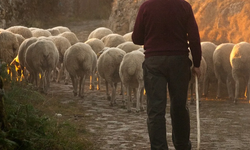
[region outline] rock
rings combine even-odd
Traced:
[[[250,32],[249,28],[250,22],[250,3],[246,0],[186,0],[192,5],[193,9],[199,28],[201,39],[201,41],[209,41],[219,44],[225,42],[229,42],[236,43],[242,41],[248,41],[250,38]],[[132,31],[137,14],[139,6],[146,0],[115,0],[113,4],[112,10],[111,14],[109,18],[109,27],[114,33],[124,34]]]

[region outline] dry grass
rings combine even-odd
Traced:
[[[83,149],[87,150],[98,149],[94,143],[94,142],[90,140],[92,135],[87,131],[85,127],[85,123],[83,119],[78,119],[81,117],[85,117],[83,112],[82,105],[78,105],[78,101],[70,101],[66,103],[61,102],[62,98],[60,95],[54,96],[49,95],[45,96],[34,90],[32,86],[28,85],[28,87],[25,83],[15,82],[16,83],[5,81],[5,108],[7,117],[7,121],[9,124],[9,129],[1,131],[0,138],[0,142],[1,144],[0,149],[52,149],[59,150],[64,149],[81,150]]]

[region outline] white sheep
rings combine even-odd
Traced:
[[[105,36],[109,34],[112,34],[114,32],[108,28],[104,27],[100,27],[98,28],[97,28],[90,33],[88,37],[88,39],[95,38],[101,39]]]
[[[57,76],[56,82],[59,83],[60,81],[60,79],[64,71],[63,60],[65,52],[71,45],[71,44],[68,40],[67,38],[60,36],[50,36],[49,39],[51,39],[51,40],[56,46],[58,50],[59,54],[59,62],[57,66],[57,67],[59,70]],[[65,80],[65,84],[68,84],[68,80],[66,78]]]
[[[41,36],[48,37],[53,35],[48,31],[49,30],[40,29],[36,29],[31,31],[32,32],[32,36],[35,37],[43,37]]]
[[[21,44],[25,39],[23,36],[19,34],[15,34],[15,35],[17,38],[19,45],[21,45]]]
[[[36,86],[38,86],[38,84],[39,74],[41,74],[41,79],[40,86],[42,86],[42,93],[43,91],[46,95],[48,91],[48,89],[50,86],[50,75],[52,70],[54,70],[58,62],[59,58],[59,53],[54,43],[49,40],[44,39],[40,39],[35,42],[28,47],[25,55],[25,59],[26,63],[34,74],[35,74],[35,78]]]
[[[217,46],[217,45],[213,44],[215,43],[209,42],[201,42],[201,45],[202,55],[204,58],[207,64],[207,69],[204,81],[204,95],[207,96],[208,94],[209,86],[211,83],[215,83],[217,79],[216,79],[214,71],[213,58],[213,54]]]
[[[106,88],[106,92],[107,98],[109,101],[111,98],[111,105],[112,107],[115,103],[116,105],[116,98],[115,100],[116,94],[117,83],[121,82],[119,74],[119,67],[124,55],[127,54],[122,50],[118,48],[112,47],[110,48],[109,48],[102,53],[98,59],[97,64],[97,69],[99,76],[105,79]],[[110,97],[108,86],[109,83],[111,86],[112,92],[112,96]]]
[[[20,34],[21,35],[26,39],[32,37],[32,32],[29,30],[30,29],[24,26],[13,26],[6,29],[6,30],[16,34]]]
[[[56,36],[60,34],[60,33],[59,29],[54,28],[50,28],[46,30],[50,32],[52,36]]]
[[[67,32],[71,32],[71,31],[68,27],[62,26],[58,26],[51,28],[54,29],[59,30],[60,33]]]
[[[139,45],[134,44],[133,42],[127,41],[126,42],[119,44],[117,47],[125,51],[126,53],[131,52],[135,50],[137,50],[142,47]]]
[[[29,27],[29,30],[32,32],[34,30],[40,29],[41,28],[33,27]]]
[[[142,64],[144,60],[144,55],[141,51],[137,50],[125,54],[119,68],[119,73],[121,80],[122,84],[125,86],[127,93],[127,109],[130,113],[131,109],[131,100],[132,102],[131,93],[132,89],[136,88],[137,89],[136,95],[136,111],[142,110],[144,109],[143,106],[142,101],[143,97],[144,87],[143,73]]]
[[[123,35],[123,36],[126,42],[127,41],[131,41],[132,43],[132,33],[134,32],[130,32]]]
[[[84,98],[84,89],[85,81],[86,77],[90,75],[93,77],[96,70],[97,58],[97,57],[95,53],[89,45],[81,42],[78,42],[67,49],[64,56],[64,65],[67,70],[69,73],[70,77],[71,77],[74,90],[73,91],[75,97],[77,95],[77,91],[78,85],[79,83],[79,97]],[[95,86],[92,77],[92,80],[90,80],[91,84],[91,89],[93,90]]]
[[[91,46],[91,47],[95,52],[96,54],[100,52],[100,51],[104,49],[105,45],[104,44],[100,39],[96,38],[90,38],[92,39],[88,39],[85,43]]]
[[[115,34],[109,34],[101,39],[102,42],[104,43],[105,47],[116,47],[120,44],[125,42],[125,40],[122,35],[117,34],[113,33]]]
[[[23,75],[24,75],[25,79],[27,79],[27,77],[28,77],[26,73],[25,68],[27,68],[27,70],[31,70],[26,64],[25,57],[27,49],[31,44],[35,43],[38,39],[35,37],[30,37],[32,38],[28,38],[23,41],[19,48],[18,53],[18,58],[20,67]],[[33,82],[34,77],[33,74],[30,74],[30,82]]]
[[[100,55],[105,48],[104,44],[100,39],[96,38],[90,38],[92,39],[88,39],[85,43],[91,46],[91,47],[97,55],[97,57],[98,59]],[[100,82],[101,82],[98,77],[98,73],[97,75],[97,79],[96,79],[98,83],[97,84],[97,90],[100,90]]]
[[[137,49],[143,53],[145,52],[145,50],[142,46],[141,48]]]
[[[218,99],[221,98],[221,94],[222,84],[226,84],[227,86],[228,93],[229,97],[229,99],[233,100],[234,96],[233,91],[233,85],[234,81],[232,77],[232,68],[230,62],[230,55],[233,48],[235,44],[231,43],[223,43],[219,45],[218,45],[213,54],[213,58],[214,68],[215,75],[218,81],[217,93],[217,97]]]
[[[246,42],[242,42],[235,44],[230,55],[230,63],[232,67],[232,74],[233,78],[235,81],[235,92],[234,103],[237,103],[238,97],[239,99],[240,85],[240,79],[242,76],[245,80],[247,84],[247,98],[249,101],[250,85],[250,63],[250,43]]]
[[[58,35],[66,38],[67,38],[71,44],[72,45],[73,45],[78,42],[79,42],[79,40],[76,35],[76,34],[72,32],[67,31],[65,32],[64,32]]]
[[[15,34],[11,32],[3,30],[4,31],[0,31],[0,59],[8,64],[10,64],[12,61],[17,55],[19,47],[19,43]]]

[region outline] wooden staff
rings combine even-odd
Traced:
[[[197,121],[197,150],[201,149],[200,148],[200,121],[199,106],[199,97],[198,82],[198,78],[196,74],[195,76],[196,90],[196,107]]]

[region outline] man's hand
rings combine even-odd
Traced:
[[[192,71],[196,76],[197,74],[198,79],[201,75],[201,73],[200,68],[196,67],[194,67],[193,66]]]

